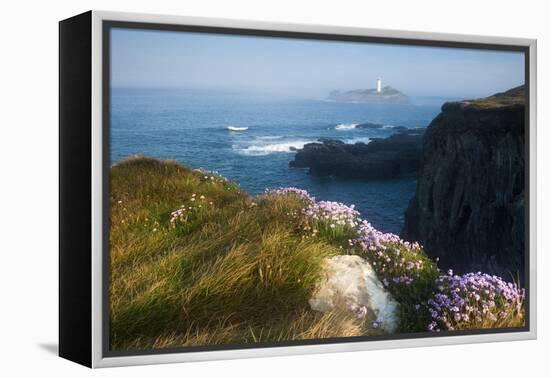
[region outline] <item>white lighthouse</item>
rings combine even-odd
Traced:
[[[376,87],[377,93],[381,93],[382,87],[382,83],[380,78],[378,78],[377,81],[377,85]]]

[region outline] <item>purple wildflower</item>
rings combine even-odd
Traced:
[[[437,326],[432,326],[433,321],[428,328],[433,331],[439,328],[445,328],[449,330],[477,327],[496,326],[495,322],[504,319],[514,311],[521,316],[523,312],[523,303],[526,293],[515,284],[506,282],[499,277],[481,273],[468,273],[464,275],[456,275],[450,270],[447,275],[440,276],[436,281],[436,285],[439,291],[428,301],[429,311]]]
[[[283,195],[290,195],[295,196],[302,200],[304,200],[308,203],[311,204],[315,202],[315,197],[310,196],[310,194],[305,190],[294,187],[282,187],[277,189],[271,190],[266,190],[266,194]]]

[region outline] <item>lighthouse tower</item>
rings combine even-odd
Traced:
[[[376,87],[377,93],[381,93],[382,87],[381,79],[379,77],[377,80],[377,85]]]

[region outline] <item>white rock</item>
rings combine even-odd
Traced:
[[[371,265],[360,256],[343,255],[326,258],[326,277],[318,286],[316,292],[309,301],[310,307],[315,311],[326,312],[336,309],[358,311],[365,306],[367,313],[373,310],[377,322],[381,322],[384,330],[388,332],[393,332],[397,329],[399,322],[397,311],[399,305],[384,288],[382,284],[378,279]]]

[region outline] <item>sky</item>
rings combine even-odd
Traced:
[[[200,33],[125,29],[114,28],[111,34],[111,85],[115,88],[180,88],[269,93],[302,97],[325,97],[332,90],[345,90],[374,88],[378,77],[384,85],[389,85],[410,96],[460,97],[467,98],[487,96],[520,85],[524,83],[524,53],[466,49],[395,45],[367,43],[224,35]]]

